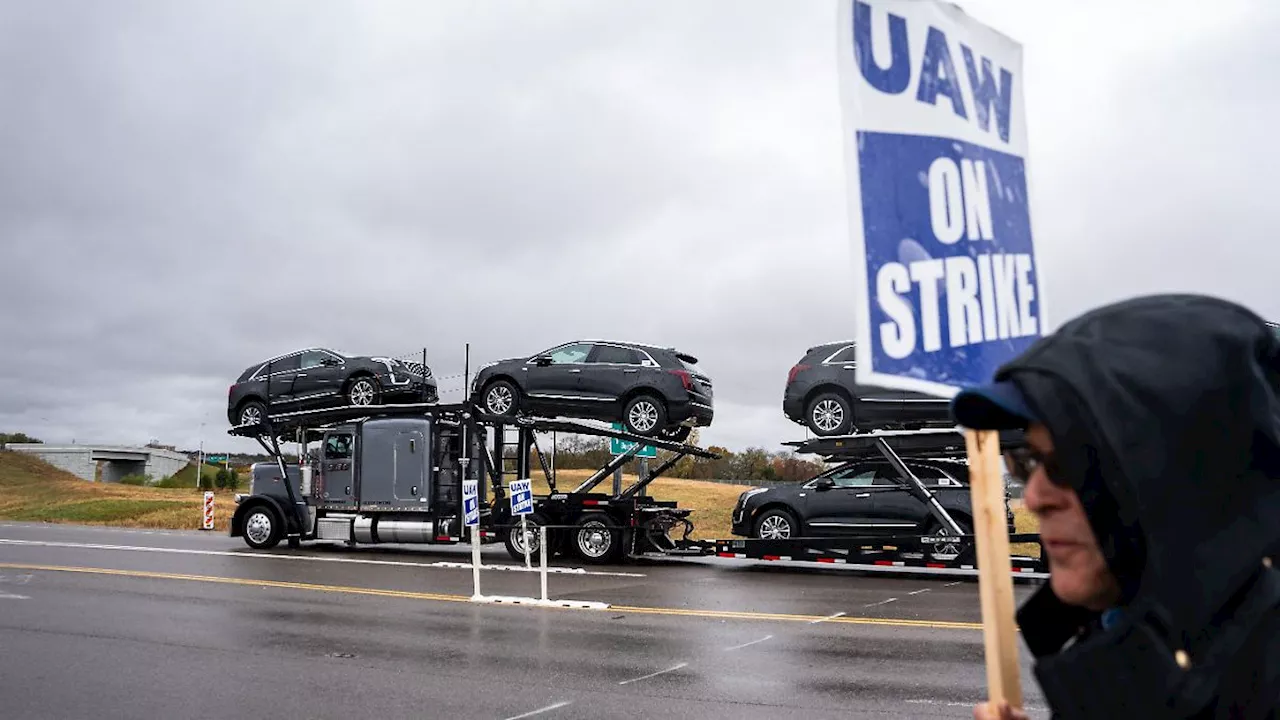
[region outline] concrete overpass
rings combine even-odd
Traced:
[[[187,466],[191,460],[182,453],[164,449],[145,447],[93,445],[51,445],[36,443],[16,443],[4,445],[7,450],[31,454],[59,468],[90,482],[98,480],[98,465],[102,466],[101,481],[106,482],[116,482],[129,474],[147,474],[155,481],[170,476]]]

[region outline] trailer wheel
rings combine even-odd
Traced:
[[[587,563],[600,564],[610,562],[616,558],[621,548],[622,533],[618,524],[604,513],[592,512],[581,515],[573,532],[574,548],[581,559]]]
[[[277,545],[283,534],[283,530],[281,520],[271,508],[265,505],[259,505],[248,512],[243,521],[243,536],[247,545],[255,549],[270,549]]]
[[[548,524],[547,518],[540,513],[532,513],[526,520],[528,528],[529,558],[532,563],[539,563],[542,550],[540,543],[540,536],[539,527]],[[517,518],[512,518],[512,525],[504,535],[504,544],[510,556],[517,561],[523,562],[524,557],[526,537]],[[554,534],[548,529],[548,544],[554,546]]]

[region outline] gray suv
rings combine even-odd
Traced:
[[[696,358],[673,348],[602,340],[585,340],[566,343],[529,356],[492,363],[480,368],[472,384],[473,401],[486,413],[497,416],[531,415],[591,419],[620,423],[629,433],[680,442],[686,439],[694,426],[710,426],[714,415],[712,380],[698,367]]]
[[[790,370],[784,392],[783,413],[793,421],[807,426],[815,434],[821,436],[835,436],[880,429],[916,429],[924,427],[954,427],[950,416],[949,399],[925,394],[859,384],[855,380],[855,354],[853,341],[823,344],[809,348],[804,355]]]

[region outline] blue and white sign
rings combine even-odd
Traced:
[[[478,526],[480,517],[479,508],[478,485],[478,481],[473,479],[463,481],[462,488],[464,516],[464,524],[467,526]]]
[[[1024,112],[1022,49],[1019,43],[981,24],[950,3],[931,0],[840,0],[839,61],[855,282],[860,304],[856,326],[858,382],[951,397],[962,386],[988,381],[996,368],[1023,351],[1041,335],[1045,324],[1041,274],[1033,238],[1026,167],[1028,146]]]
[[[527,515],[533,512],[533,504],[531,480],[527,479],[516,479],[509,482],[509,487],[511,502],[511,511],[513,515]]]

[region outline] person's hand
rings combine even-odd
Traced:
[[[1012,707],[1004,700],[997,703],[983,703],[974,707],[974,720],[1029,720],[1029,716],[1022,711]]]

